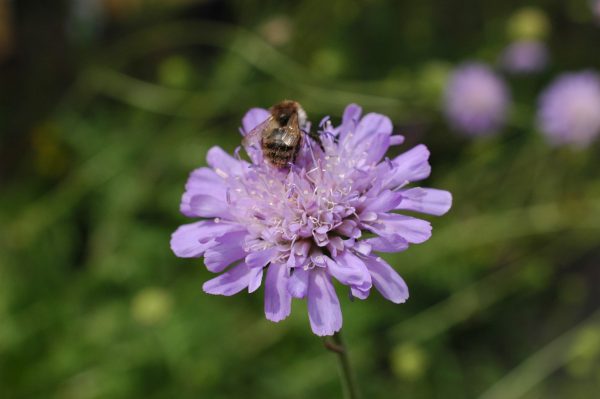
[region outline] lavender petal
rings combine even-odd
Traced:
[[[218,276],[208,281],[203,284],[203,290],[207,293],[217,295],[231,296],[245,289],[249,285],[253,272],[244,262],[239,264]]]
[[[262,282],[263,272],[264,268],[253,268],[255,269],[251,269],[248,288],[248,292],[251,293],[257,290],[260,286]]]
[[[283,264],[273,263],[268,267],[265,285],[265,312],[266,318],[274,322],[278,322],[288,317],[291,310],[291,301],[292,297],[287,288],[289,277],[289,269]]]
[[[410,243],[422,243],[428,240],[431,235],[431,225],[427,221],[399,214],[380,214],[377,222],[371,225],[364,226],[370,230],[386,239],[393,240],[396,235],[400,236]]]
[[[363,261],[357,256],[347,250],[340,253],[333,259],[326,257],[327,265],[327,269],[331,275],[343,284],[349,286],[359,286],[365,288],[370,288],[371,282],[370,275]]]
[[[445,214],[450,208],[452,204],[452,196],[448,191],[429,188],[413,188],[401,192],[402,199],[398,206],[394,209],[401,210],[408,210],[439,216]]]
[[[430,175],[431,169],[428,161],[430,153],[426,146],[422,145],[417,145],[410,150],[398,156],[391,161],[392,168],[388,176],[383,176],[386,182],[383,188],[395,189],[404,185],[409,182],[415,182],[426,178]]]
[[[395,235],[386,235],[386,237],[375,237],[364,240],[367,244],[371,245],[373,251],[380,252],[400,252],[406,250],[409,246],[408,241],[399,235]]]
[[[309,271],[301,267],[295,267],[291,275],[288,282],[287,288],[289,293],[295,298],[303,298],[307,295],[309,280]]]
[[[240,243],[243,242],[244,237],[247,235],[247,232],[237,232],[224,236],[225,239],[221,238],[217,239],[218,244],[207,250],[204,255],[204,263],[208,270],[215,273],[220,273],[231,264],[245,257],[246,253]]]
[[[381,258],[367,257],[365,263],[371,275],[373,283],[378,291],[387,299],[395,303],[404,303],[409,297],[408,287],[402,278],[394,270],[394,269]]]
[[[243,162],[231,156],[218,146],[214,146],[207,152],[207,163],[214,169],[217,174],[223,178],[228,178],[232,176],[236,176],[241,174],[243,169],[245,166]]]
[[[310,273],[309,277],[308,300],[308,310],[312,331],[317,335],[321,336],[332,335],[341,329],[342,325],[342,314],[338,298],[334,288],[327,274],[322,270],[313,269]]]
[[[251,268],[263,267],[268,264],[277,253],[278,251],[276,247],[271,247],[264,250],[252,252],[247,255],[245,260],[247,265]]]
[[[242,231],[243,227],[237,224],[225,223],[216,223],[212,221],[201,221],[194,223],[180,226],[172,235],[170,244],[172,250],[176,256],[186,258],[202,256],[206,250],[218,244],[217,238],[221,237],[228,233]]]
[[[230,219],[231,217],[229,206],[227,202],[222,199],[216,198],[211,195],[201,194],[196,194],[190,198],[188,203],[182,203],[181,211],[187,216],[194,217],[219,218]]]
[[[261,108],[252,108],[246,113],[242,119],[242,132],[245,136],[247,134],[264,121],[270,116],[270,112],[268,110]]]

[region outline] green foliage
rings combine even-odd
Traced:
[[[327,114],[337,121],[346,103],[357,102],[368,111],[388,113],[410,146],[423,141],[432,151],[433,174],[426,185],[447,189],[454,194],[454,207],[446,217],[433,219],[434,235],[429,242],[388,258],[409,284],[412,298],[404,305],[393,305],[374,292],[368,300],[350,302],[340,287],[346,338],[364,398],[588,398],[600,389],[600,319],[597,312],[600,247],[600,193],[598,144],[583,151],[550,148],[535,130],[533,120],[536,95],[554,73],[567,68],[598,68],[597,33],[587,14],[569,17],[574,2],[533,1],[539,9],[517,13],[519,1],[396,2],[392,1],[212,2],[184,0],[171,2],[139,1],[113,2],[102,16],[105,29],[66,40],[72,74],[59,93],[33,88],[22,97],[40,101],[29,108],[9,108],[21,128],[14,141],[24,140],[23,151],[11,160],[11,175],[4,178],[0,205],[0,395],[4,398],[327,398],[340,396],[335,359],[310,332],[304,302],[295,303],[290,319],[275,325],[263,318],[262,294],[215,297],[202,293],[201,283],[211,277],[200,261],[176,259],[169,249],[170,233],[187,220],[177,212],[187,173],[204,164],[206,151],[215,144],[231,151],[241,142],[237,128],[246,109],[293,97],[303,104],[314,124]],[[547,35],[553,51],[553,70],[546,75],[510,80],[516,102],[510,124],[500,136],[470,141],[458,136],[443,124],[438,107],[445,79],[454,64],[471,57],[493,62],[500,48],[516,35]],[[18,9],[27,17],[31,5]]]

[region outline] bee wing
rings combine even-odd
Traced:
[[[262,157],[261,140],[265,134],[273,129],[278,127],[277,123],[273,117],[269,116],[265,121],[261,123],[253,129],[246,135],[243,137],[242,144],[253,163],[257,164],[262,161]]]
[[[285,144],[291,147],[295,147],[300,142],[301,136],[302,138],[298,120],[298,114],[294,113],[290,118],[289,122],[284,128],[284,133],[281,139]]]
[[[265,133],[277,127],[277,124],[275,120],[271,115],[268,118],[253,129],[247,134],[243,138],[242,143],[246,150],[250,147],[253,146],[260,148],[260,143],[262,138]]]

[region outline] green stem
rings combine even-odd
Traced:
[[[337,354],[341,381],[344,393],[344,398],[349,399],[359,399],[359,394],[358,389],[350,363],[348,356],[347,350],[341,335],[341,331],[334,333],[331,341],[327,339],[324,339],[325,347],[329,350]]]

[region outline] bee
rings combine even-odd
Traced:
[[[295,161],[298,152],[302,145],[304,134],[309,135],[321,145],[319,138],[304,131],[307,117],[305,112],[298,102],[289,100],[284,100],[272,106],[269,110],[270,116],[263,122],[246,135],[243,140],[243,145],[247,150],[251,147],[259,147],[262,151],[264,159],[272,165],[278,168],[285,168]]]

